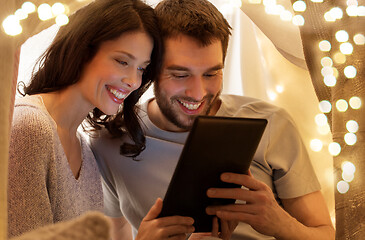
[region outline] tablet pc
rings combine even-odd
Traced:
[[[207,206],[214,205],[232,204],[236,201],[232,199],[213,199],[206,196],[207,189],[212,187],[223,188],[242,187],[235,184],[224,183],[220,181],[220,176],[222,172],[247,173],[267,123],[267,119],[234,118],[230,117],[200,116],[196,118],[188,136],[163,201],[163,209],[158,217],[178,215],[194,217],[194,226],[196,232],[211,232],[212,228],[212,221],[213,217],[206,214],[205,210]]]

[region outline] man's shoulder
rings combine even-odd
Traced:
[[[222,103],[221,107],[217,114],[220,115],[224,115],[242,117],[249,117],[268,118],[273,115],[286,115],[286,111],[280,107],[260,99],[245,96],[231,95],[222,95],[221,97]]]

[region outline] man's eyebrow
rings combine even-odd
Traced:
[[[173,65],[169,66],[166,68],[167,70],[178,71],[189,71],[189,68],[177,65]]]
[[[172,65],[166,68],[168,70],[175,71],[173,70],[180,71],[190,71],[189,68],[177,65]],[[223,69],[223,64],[219,64],[217,65],[212,67],[206,70],[208,71],[205,72],[214,71],[215,71]]]

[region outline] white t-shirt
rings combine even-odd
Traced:
[[[124,217],[132,224],[135,235],[142,219],[158,197],[163,199],[188,133],[170,132],[160,129],[151,122],[147,114],[148,101],[141,106],[140,114],[146,134],[146,149],[137,157],[137,161],[127,157],[120,155],[120,147],[123,141],[131,141],[126,137],[122,140],[113,138],[104,130],[99,138],[90,140],[104,180],[104,198],[105,214],[111,217]],[[303,143],[293,121],[285,110],[257,99],[240,96],[221,95],[222,103],[216,115],[223,116],[254,118],[264,118],[269,121],[254,158],[250,169],[254,177],[266,183],[273,191],[280,205],[280,199],[298,197],[319,190],[320,186]],[[263,239],[264,236],[256,232],[246,224],[240,224],[240,232],[254,239]]]

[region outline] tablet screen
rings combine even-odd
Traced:
[[[158,217],[179,215],[180,216],[189,216],[194,218],[194,226],[196,232],[211,232],[213,216],[210,216],[205,213],[205,207],[212,205],[217,205],[232,204],[236,200],[228,199],[213,199],[206,196],[207,189],[212,187],[223,188],[242,187],[234,184],[223,183],[220,179],[220,175],[224,172],[247,173],[267,123],[267,119],[234,118],[230,117],[200,116],[195,120],[184,146],[164,199],[162,212]]]

